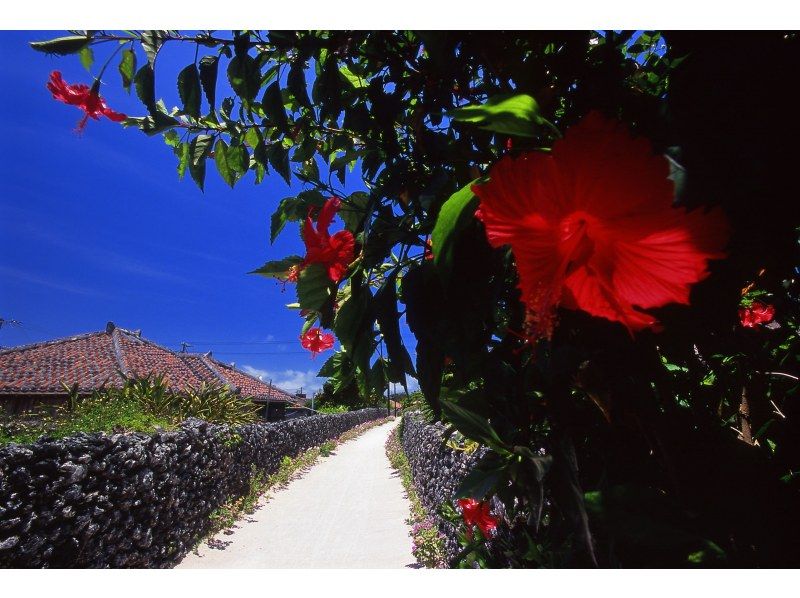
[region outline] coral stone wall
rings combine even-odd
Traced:
[[[231,428],[190,418],[176,431],[153,434],[81,434],[61,440],[42,440],[30,445],[10,445],[0,449],[0,567],[170,567],[180,560],[210,529],[209,514],[230,499],[245,494],[255,470],[273,474],[285,456],[292,456],[337,437],[358,424],[384,417],[387,410],[378,408],[340,414],[315,416],[275,423],[260,423]]]
[[[444,443],[443,437],[444,427],[441,422],[430,424],[425,422],[419,413],[414,412],[404,414],[402,437],[403,450],[409,462],[415,486],[422,502],[429,514],[433,517],[444,536],[447,559],[451,561],[458,553],[457,528],[451,523],[438,515],[437,510],[441,505],[452,501],[456,489],[486,449],[480,449],[472,454],[448,448]]]

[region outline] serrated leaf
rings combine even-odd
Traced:
[[[135,74],[134,82],[137,95],[142,103],[147,107],[148,111],[152,114],[157,111],[155,99],[155,81],[154,74],[151,64],[146,64]]]
[[[204,182],[206,170],[206,157],[213,141],[213,136],[204,134],[194,137],[190,143],[190,153],[189,168],[191,176],[202,192],[204,188]]]
[[[353,192],[342,205],[339,214],[345,224],[345,228],[355,234],[359,231],[366,216],[367,207],[369,203],[369,194],[362,192]]]
[[[539,114],[539,107],[536,101],[532,96],[525,94],[515,94],[511,95],[500,95],[491,97],[483,104],[478,104],[461,107],[451,111],[447,114],[456,122],[467,123],[477,126],[482,129],[502,134],[525,137],[534,137],[538,126],[545,125],[555,130],[554,126]]]
[[[255,274],[271,278],[275,278],[281,280],[285,280],[288,274],[288,270],[293,266],[299,265],[304,259],[299,256],[293,255],[279,260],[269,261],[260,267],[248,273]]]
[[[446,276],[452,267],[455,242],[459,234],[474,218],[474,213],[478,205],[478,198],[473,193],[470,187],[478,181],[478,178],[455,193],[443,204],[436,221],[431,237],[431,244],[434,256],[434,262]]]
[[[271,217],[270,236],[270,242],[273,243],[285,226],[287,222],[296,219],[296,209],[303,203],[296,198],[284,198],[281,202]]]
[[[304,71],[305,63],[301,60],[297,60],[291,65],[287,79],[287,85],[289,90],[300,105],[306,108],[312,108],[311,102],[308,96],[307,88]]]
[[[200,114],[201,96],[201,91],[200,80],[196,65],[193,63],[184,68],[178,75],[178,89],[184,112],[195,118],[199,118]]]
[[[261,77],[260,71],[256,59],[246,54],[235,56],[230,62],[228,66],[227,73],[229,82],[232,88],[245,104],[249,104],[254,99],[260,87]]]
[[[319,311],[330,297],[331,291],[331,281],[328,275],[327,270],[322,264],[311,264],[302,270],[298,278],[297,289],[298,300],[302,309],[308,309]]]
[[[223,180],[224,180],[232,189],[236,181],[236,176],[235,172],[230,166],[228,162],[228,146],[223,139],[217,141],[214,147],[214,158],[217,169]]]
[[[136,71],[136,54],[132,50],[128,49],[122,52],[122,56],[118,68],[119,72],[121,76],[124,89],[129,93]]]
[[[285,110],[279,85],[277,81],[269,85],[265,91],[262,100],[262,106],[270,121],[283,133],[287,133],[289,129],[287,117]]]
[[[250,147],[254,149],[260,144],[262,140],[260,130],[256,127],[251,127],[247,129],[244,137],[245,143]]]
[[[284,148],[281,144],[273,143],[267,150],[268,161],[275,171],[281,175],[289,186],[291,182],[291,174],[289,160],[288,149]]]
[[[179,178],[181,181],[185,175],[186,169],[190,161],[191,147],[188,142],[182,142],[178,148],[179,154],[179,161],[177,169]]]
[[[164,139],[166,144],[171,147],[176,148],[180,145],[180,137],[176,131],[171,130],[164,134]]]
[[[167,32],[163,30],[147,30],[142,32],[141,37],[141,43],[148,60],[148,64],[152,67],[154,64],[158,51],[159,51],[164,40],[167,36]]]
[[[199,63],[199,73],[200,81],[210,107],[210,111],[213,115],[215,108],[215,98],[219,56],[207,55],[202,58]]]
[[[30,42],[30,46],[35,50],[49,54],[56,54],[61,56],[78,53],[90,43],[91,38],[83,35],[74,35],[55,38],[50,40]]]

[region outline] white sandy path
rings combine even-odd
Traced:
[[[409,514],[409,504],[398,476],[391,468],[384,450],[384,444],[391,430],[399,423],[399,419],[371,429],[355,439],[338,446],[334,454],[320,458],[314,466],[299,479],[292,481],[286,488],[272,492],[272,497],[252,514],[239,521],[232,535],[219,534],[215,539],[230,543],[223,549],[211,548],[204,542],[198,550],[187,555],[177,568],[399,568],[414,566],[409,529],[405,521]]]

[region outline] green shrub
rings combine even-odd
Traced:
[[[257,407],[250,399],[242,397],[227,387],[204,384],[197,388],[190,388],[184,393],[176,393],[169,389],[162,376],[149,376],[137,379],[125,378],[122,387],[96,390],[89,397],[79,398],[77,387],[67,388],[69,398],[64,405],[51,410],[42,410],[15,416],[7,416],[0,420],[0,444],[15,443],[24,444],[33,442],[44,435],[60,438],[80,432],[152,432],[159,428],[172,429],[188,417],[196,417],[214,423],[237,425],[253,422],[257,419]],[[230,446],[236,445],[237,439],[229,438]]]

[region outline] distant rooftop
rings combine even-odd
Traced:
[[[169,388],[177,392],[204,384],[222,384],[261,401],[282,401],[292,403],[297,400],[289,393],[213,358],[210,352],[205,354],[176,352],[143,338],[139,330],[126,330],[109,321],[105,330],[0,350],[0,396],[25,395],[64,394],[63,383],[71,387],[76,383],[80,393],[89,393],[102,387],[120,387],[123,382],[122,373],[128,378],[162,374]]]

